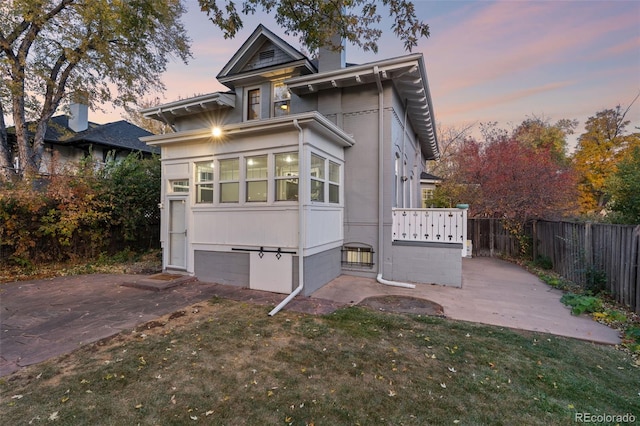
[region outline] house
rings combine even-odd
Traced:
[[[442,182],[442,178],[434,175],[427,172],[422,172],[420,175],[421,200],[421,207],[426,208],[430,207],[431,201],[434,196],[434,192],[438,185]]]
[[[90,155],[99,163],[103,163],[110,159],[120,160],[133,152],[140,152],[145,156],[160,153],[158,148],[149,146],[139,139],[153,134],[129,122],[123,120],[105,124],[99,124],[88,121],[88,105],[75,103],[71,106],[71,115],[60,115],[50,118],[44,139],[45,150],[40,172],[45,174],[53,172],[54,163],[57,168],[67,166],[74,167],[81,160]],[[15,128],[11,127],[8,130],[9,144],[15,147]],[[21,167],[17,152],[14,156],[14,167],[17,171]],[[31,127],[29,122],[27,128]]]
[[[461,286],[462,219],[467,211],[452,209],[435,212],[420,209],[420,176],[427,160],[439,157],[430,92],[422,54],[414,54],[358,65],[346,65],[344,53],[321,49],[317,63],[308,58],[261,24],[222,69],[216,78],[229,89],[142,110],[144,117],[158,119],[174,127],[175,133],[141,138],[145,142],[162,150],[162,236],[164,269],[196,275],[200,280],[288,294],[310,294],[341,274],[371,277],[388,284],[412,286],[414,282]]]

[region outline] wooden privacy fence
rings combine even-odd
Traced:
[[[552,260],[553,270],[567,279],[584,286],[600,281],[604,288],[621,304],[628,306],[636,312],[640,314],[640,226],[546,221],[534,221],[525,228],[525,236],[531,240],[531,255],[533,259],[544,256]],[[510,235],[500,219],[468,219],[468,239],[473,241],[473,256],[488,256],[501,255],[514,256],[519,254],[519,247],[517,239]]]

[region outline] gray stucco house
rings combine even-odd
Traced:
[[[320,50],[317,62],[307,57],[260,24],[216,77],[230,90],[177,101],[141,111],[145,117],[161,120],[175,128],[175,133],[141,138],[147,144],[161,148],[163,182],[162,191],[164,269],[183,271],[202,280],[282,293],[308,295],[343,273],[374,278],[385,284],[428,283],[461,286],[461,254],[466,232],[466,211],[457,209],[421,210],[420,177],[426,162],[439,156],[431,98],[422,54],[414,54],[358,65],[346,64],[344,51]]]

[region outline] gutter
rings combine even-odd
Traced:
[[[383,226],[384,210],[383,202],[384,180],[384,138],[383,134],[384,128],[383,123],[383,109],[384,105],[383,88],[377,65],[373,67],[373,71],[376,77],[376,81],[378,89],[378,163],[379,167],[378,172],[378,263],[378,273],[376,279],[378,283],[390,286],[406,288],[415,288],[414,284],[385,280],[383,276],[384,242],[384,230]]]
[[[267,315],[274,316],[296,296],[303,290],[304,284],[304,257],[305,235],[305,227],[304,202],[306,199],[306,186],[303,182],[307,176],[305,167],[306,161],[303,151],[303,131],[299,124],[297,119],[293,119],[293,124],[299,132],[298,145],[299,167],[299,197],[298,201],[299,205],[298,218],[299,237],[298,240],[298,279],[299,283],[298,287],[273,309]]]

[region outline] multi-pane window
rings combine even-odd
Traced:
[[[247,91],[247,120],[252,120],[260,118],[260,88],[255,88],[257,89],[252,89]]]
[[[291,96],[290,92],[287,87],[284,83],[275,83],[273,86],[273,116],[276,117],[287,115],[290,113],[290,100]]]
[[[349,246],[344,246],[342,250],[342,263],[344,266],[359,267],[365,267],[370,268],[374,265],[373,260],[373,250],[371,247]]]
[[[196,163],[196,180],[195,184],[196,188],[196,203],[213,203],[213,193],[214,189],[213,187],[214,173],[213,162],[210,161],[206,162]]]
[[[429,188],[422,188],[421,192],[422,194],[422,208],[426,208],[431,204],[430,201],[433,200],[434,196],[434,190]]]
[[[310,177],[311,175],[311,201],[324,202],[324,195],[325,173],[325,159],[313,153],[311,156]]]
[[[189,192],[189,180],[171,180],[170,183],[170,191],[173,193],[180,193]]]
[[[329,161],[329,203],[339,203],[340,201],[339,197],[340,187],[340,165],[336,163]]]
[[[267,202],[267,189],[268,183],[267,179],[268,175],[268,159],[267,155],[262,155],[260,156],[246,157],[246,202]]]
[[[293,152],[289,153],[275,154],[275,189],[276,193],[275,198],[276,201],[298,201],[298,195],[299,169],[298,152]]]
[[[219,177],[220,185],[220,203],[235,203],[239,202],[239,158],[232,158],[230,159],[224,159],[219,161],[219,165],[220,173]]]

